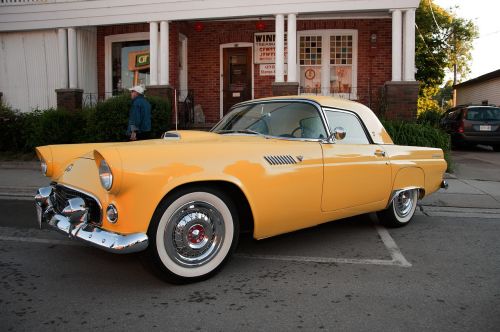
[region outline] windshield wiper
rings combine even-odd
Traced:
[[[239,129],[237,130],[217,130],[216,133],[221,134],[242,133],[245,134],[261,135],[262,134],[258,132],[250,129]]]

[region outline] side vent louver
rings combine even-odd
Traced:
[[[292,156],[288,155],[277,155],[275,156],[264,156],[264,159],[271,165],[288,165],[295,164],[298,162]]]

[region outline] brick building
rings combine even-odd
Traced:
[[[82,104],[109,97],[135,84],[145,85],[148,94],[169,97],[175,90],[181,102],[188,95],[201,106],[207,123],[215,123],[235,102],[274,95],[301,94],[324,94],[357,100],[388,117],[409,119],[415,116],[418,85],[414,78],[414,25],[417,0],[320,0],[312,3],[292,0],[245,1],[241,0],[187,1],[114,1],[36,0],[19,2],[6,0],[0,3],[0,76],[0,90],[3,100],[22,111],[60,106],[79,108]]]

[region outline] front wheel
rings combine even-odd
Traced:
[[[397,227],[401,227],[407,225],[411,221],[413,216],[416,209],[418,197],[418,189],[411,189],[402,191],[395,195],[391,203],[387,209],[376,213],[381,224],[385,226],[393,228]]]
[[[211,188],[193,188],[178,192],[161,203],[154,214],[148,233],[150,244],[145,254],[145,260],[148,266],[161,277],[170,283],[188,283],[206,279],[214,275],[229,259],[237,244],[239,233],[238,219],[235,207],[230,198],[221,191]]]

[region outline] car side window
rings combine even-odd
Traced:
[[[370,144],[362,125],[359,120],[355,115],[349,113],[336,111],[332,111],[326,110],[325,112],[332,132],[337,127],[342,127],[346,131],[346,135],[344,139],[336,141],[336,144]]]

